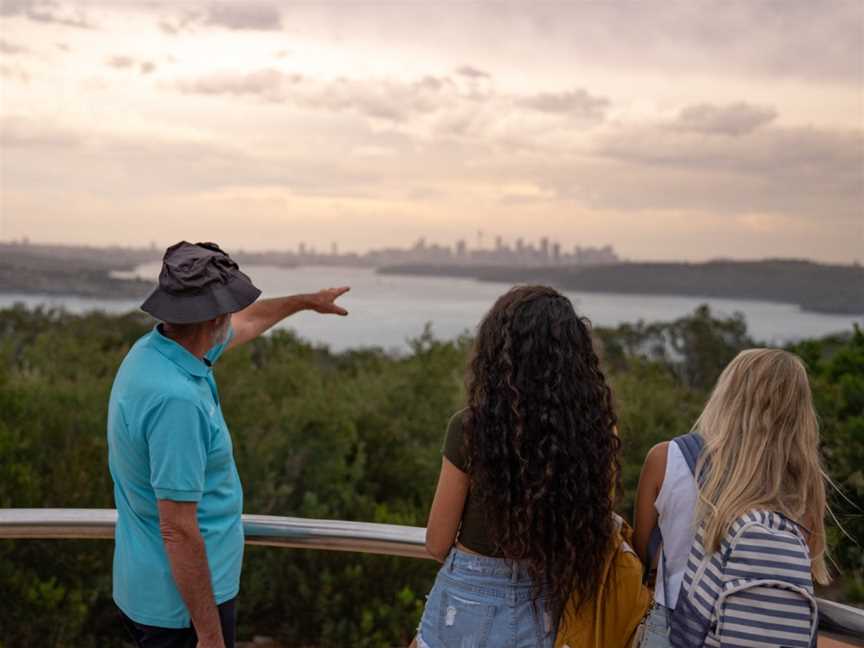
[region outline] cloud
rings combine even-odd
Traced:
[[[203,18],[203,14],[195,11],[187,11],[180,16],[172,19],[166,18],[161,19],[158,24],[160,30],[170,35],[175,35],[189,28]]]
[[[323,39],[340,49],[356,44],[385,43],[391,51],[411,51],[421,58],[446,58],[448,66],[470,61],[473,68],[489,71],[502,78],[504,69],[524,70],[529,61],[549,75],[583,67],[619,72],[638,79],[645,71],[668,78],[675,76],[750,79],[792,79],[859,86],[864,72],[864,32],[860,28],[864,15],[864,6],[856,0],[822,0],[817,6],[810,0],[785,0],[781,3],[729,0],[711,8],[710,20],[706,20],[706,3],[610,2],[502,3],[479,2],[437,3],[402,2],[381,4],[372,10],[367,2],[313,3],[281,3],[256,0],[248,10],[241,0],[225,1],[212,18],[228,27],[253,26],[279,28],[274,15],[280,12],[285,26],[302,29],[304,35]],[[193,3],[196,25],[206,24],[214,12],[211,4],[198,0]],[[166,20],[165,28],[184,29],[182,24]]]
[[[186,94],[251,96],[274,102],[285,101],[290,96],[289,88],[303,80],[302,75],[290,75],[274,69],[264,69],[244,74],[229,73],[216,74],[196,79],[178,82],[178,88]]]
[[[37,10],[39,6],[51,5],[53,3],[47,2],[39,2],[32,0],[3,0],[0,3],[0,16],[8,17],[11,16],[26,15],[28,12]]]
[[[157,66],[154,62],[148,61],[140,61],[132,57],[126,56],[114,56],[107,59],[107,64],[114,68],[123,70],[137,68],[143,76],[155,71]]]
[[[600,140],[591,156],[606,173],[593,186],[609,185],[597,204],[621,209],[690,208],[717,213],[777,213],[824,221],[860,222],[864,212],[864,185],[861,181],[861,170],[864,166],[864,130],[846,131],[795,127],[758,130],[738,137],[706,137],[700,132],[682,132],[659,125],[622,128]]]
[[[38,196],[50,177],[53,191],[120,196],[161,208],[176,196],[191,201],[212,200],[241,209],[272,194],[275,208],[301,196],[309,200],[309,218],[318,218],[322,204],[338,198],[363,200],[372,209],[400,195],[418,208],[441,211],[443,201],[466,217],[474,210],[508,209],[524,223],[534,218],[582,214],[601,221],[614,212],[620,223],[664,222],[664,217],[681,220],[667,234],[659,224],[656,239],[686,241],[689,217],[737,229],[745,245],[752,234],[812,230],[859,232],[864,189],[859,181],[864,133],[798,128],[768,128],[734,138],[673,130],[665,124],[621,126],[611,122],[592,134],[597,148],[575,152],[534,149],[518,155],[498,144],[491,133],[471,127],[464,139],[432,138],[421,142],[397,130],[358,119],[324,119],[330,131],[325,141],[307,116],[282,109],[274,111],[285,132],[249,129],[238,133],[237,146],[222,145],[205,130],[196,139],[143,135],[123,137],[94,131],[89,125],[73,133],[35,119],[5,120],[0,126],[3,147],[7,152],[8,186]],[[755,231],[753,213],[774,229]],[[483,114],[476,121],[489,123]]]
[[[758,128],[775,120],[777,116],[775,108],[755,106],[743,102],[739,102],[725,106],[718,106],[706,103],[686,107],[680,113],[673,125],[677,130],[696,132],[706,134],[717,134],[731,136],[740,136],[751,132]]]
[[[13,17],[22,16],[34,21],[83,29],[91,29],[95,26],[87,20],[83,13],[76,9],[63,8],[56,0],[1,0],[0,5],[0,17]]]
[[[206,24],[220,26],[235,30],[281,30],[281,15],[279,9],[275,5],[250,1],[241,4],[229,3],[220,3],[211,5],[205,19]]]
[[[412,82],[388,80],[369,80],[342,78],[331,80],[310,79],[298,74],[289,74],[273,69],[265,69],[243,74],[227,73],[181,82],[177,85],[183,93],[211,95],[243,95],[256,97],[269,102],[290,103],[303,108],[321,109],[337,112],[352,111],[370,118],[395,121],[404,121],[413,115],[434,112],[443,106],[443,97],[454,90],[455,86],[450,78],[426,76]]]
[[[475,79],[486,79],[491,78],[491,74],[477,68],[470,66],[466,65],[457,69],[456,73],[462,76]]]
[[[11,80],[25,83],[29,83],[31,77],[24,69],[18,66],[12,66],[3,64],[5,65],[0,65],[0,77]]]
[[[606,98],[593,96],[584,90],[524,96],[498,91],[491,82],[484,81],[482,90],[478,88],[477,77],[424,75],[413,80],[385,78],[349,78],[323,79],[287,73],[272,67],[245,73],[229,72],[177,81],[176,87],[185,94],[246,96],[266,102],[291,105],[299,109],[349,113],[394,124],[425,140],[443,137],[485,139],[513,148],[532,149],[553,141],[558,148],[567,145],[568,138],[562,136],[562,131],[582,132],[602,120],[610,103]]]
[[[81,137],[68,131],[39,124],[34,121],[19,117],[2,117],[0,121],[0,142],[4,148],[37,148],[66,149],[79,147],[83,141]]]
[[[135,65],[135,61],[133,58],[126,56],[115,56],[108,59],[107,64],[112,67],[119,69],[127,69],[132,67]]]
[[[678,71],[720,73],[754,78],[779,77],[860,85],[864,69],[864,29],[864,5],[856,0],[824,0],[818,4],[808,0],[785,0],[781,2],[754,2],[746,0],[729,0],[721,3],[688,2],[613,2],[541,3],[526,16],[527,29],[520,24],[520,32],[529,34],[532,41],[544,43],[544,48],[555,56],[608,68],[628,69],[653,69],[667,75]],[[498,42],[505,43],[513,32],[498,34]],[[488,7],[483,10],[488,13],[499,9]],[[513,29],[503,24],[503,30]]]
[[[595,120],[600,120],[604,118],[606,112],[610,105],[610,101],[606,98],[591,95],[583,89],[555,93],[542,93],[519,99],[518,105],[541,112],[574,116],[580,118]]]
[[[406,198],[412,201],[423,202],[432,202],[441,200],[447,197],[447,193],[443,190],[437,187],[419,186],[410,189],[406,194]]]
[[[601,155],[621,160],[661,166],[684,166],[696,169],[720,169],[730,172],[779,172],[792,168],[815,171],[823,169],[825,173],[848,172],[859,172],[864,159],[864,130],[843,131],[827,130],[804,127],[776,128],[753,132],[747,136],[735,138],[703,138],[700,133],[678,132],[658,126],[647,125],[622,129],[602,140],[596,151]]]
[[[12,55],[29,52],[29,49],[23,46],[14,44],[4,40],[0,38],[0,53],[8,55]]]
[[[453,90],[452,81],[446,78],[427,76],[413,82],[393,81],[389,80],[369,82],[365,80],[351,79],[340,79],[317,86],[313,84],[311,90],[305,97],[303,104],[309,107],[327,109],[333,111],[354,111],[369,118],[397,121],[404,121],[414,116],[436,112],[444,107],[445,99]]]
[[[246,188],[245,194],[252,195],[257,188],[276,188],[296,196],[324,197],[361,195],[380,182],[380,178],[369,166],[371,160],[388,158],[333,159],[307,150],[296,152],[280,151],[278,155],[215,143],[209,138],[168,137],[157,135],[124,136],[95,130],[76,131],[42,120],[17,117],[0,119],[0,145],[4,149],[7,174],[4,180],[9,188],[39,193],[49,178],[55,178],[50,190],[61,195],[84,192],[96,195],[118,195],[135,196],[149,202],[156,195],[182,195],[193,197],[215,192],[229,192],[235,188]]]
[[[220,27],[234,30],[277,31],[282,28],[281,13],[277,5],[267,3],[251,1],[247,2],[219,2],[197,9],[188,10],[174,18],[164,18],[159,21],[159,27],[163,32],[174,35],[199,25]]]

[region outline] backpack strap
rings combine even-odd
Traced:
[[[704,448],[704,441],[701,436],[697,432],[693,432],[674,438],[671,442],[676,444],[681,452],[690,470],[695,479],[698,460]]]
[[[701,436],[697,432],[692,432],[687,434],[676,437],[670,442],[676,444],[681,452],[691,472],[695,479],[696,473],[696,467],[700,456],[704,447],[704,442]],[[659,519],[650,532],[648,550],[648,563],[646,573],[654,563],[662,544],[662,535],[659,526]],[[664,575],[666,570],[664,566]]]
[[[647,553],[648,559],[648,563],[647,567],[650,568],[654,563],[655,559],[662,544],[662,536],[660,531],[659,524],[655,524],[650,533]],[[646,577],[647,575],[647,569],[646,571]]]

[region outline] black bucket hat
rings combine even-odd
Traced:
[[[250,306],[262,293],[240,269],[237,263],[215,243],[201,243],[193,244],[183,241],[166,249],[157,287],[141,306],[144,311],[161,321],[180,324],[204,322],[224,314],[236,312]]]

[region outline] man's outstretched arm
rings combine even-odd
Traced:
[[[351,289],[347,287],[322,290],[316,293],[296,295],[278,298],[259,300],[241,311],[233,314],[232,319],[233,337],[227,349],[236,347],[257,337],[282,320],[298,312],[305,310],[312,310],[319,313],[346,316],[349,312],[336,304],[335,300]]]

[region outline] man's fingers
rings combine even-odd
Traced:
[[[349,311],[335,304],[335,300],[349,291],[351,287],[344,287],[324,289],[318,292],[319,303],[315,310],[322,313],[334,314],[342,316],[347,316]]]

